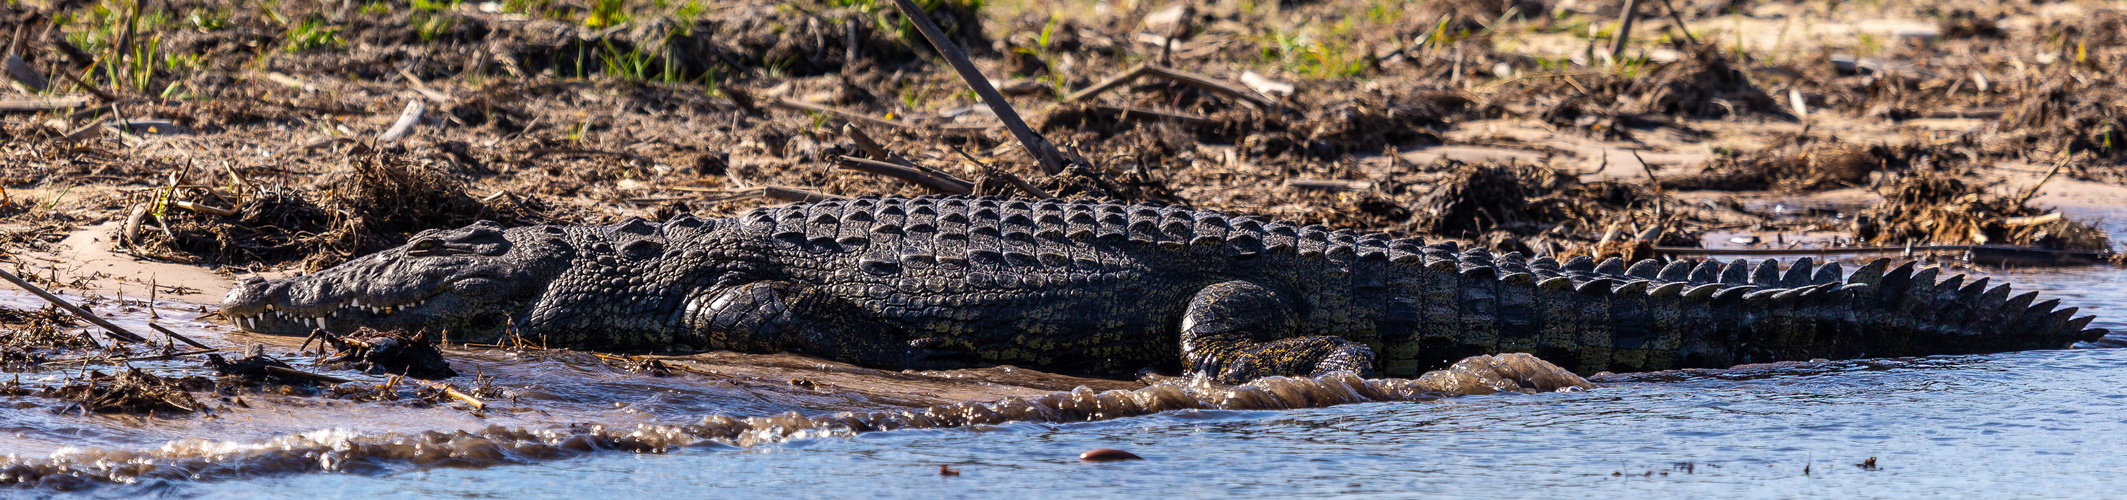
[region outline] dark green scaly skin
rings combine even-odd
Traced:
[[[2068,309],[1958,276],[1937,282],[1935,270],[1878,261],[1843,279],[1838,265],[1692,262],[1553,260],[1402,239],[1171,207],[944,197],[843,200],[757,209],[722,221],[683,217],[661,224],[634,220],[608,227],[500,227],[491,223],[419,234],[406,246],[361,258],[318,273],[279,281],[247,280],[225,298],[224,315],[251,330],[302,335],[315,326],[339,333],[359,327],[439,331],[454,342],[493,342],[507,332],[553,347],[625,350],[797,351],[874,367],[924,369],[1003,364],[1115,375],[1149,367],[1180,367],[1233,380],[1345,370],[1408,377],[1478,353],[1529,352],[1579,373],[1727,366],[1768,361],[1977,353],[2064,347],[2104,335]]]

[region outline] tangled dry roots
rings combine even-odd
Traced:
[[[1702,118],[1718,118],[1753,115],[1758,116],[1791,117],[1778,102],[1752,82],[1748,75],[1734,66],[1720,48],[1711,44],[1698,44],[1687,49],[1696,53],[1656,69],[1648,77],[1636,80],[1625,94],[1641,96],[1643,112]]]
[[[72,402],[79,408],[90,412],[148,414],[159,412],[189,413],[206,409],[189,391],[206,389],[212,383],[200,377],[174,378],[159,377],[134,368],[111,375],[96,371],[67,385],[43,391],[40,395]]]
[[[1901,179],[1885,193],[1886,202],[1855,216],[1853,230],[1858,239],[1878,244],[2006,244],[2054,249],[2103,252],[2110,250],[2110,242],[2103,231],[2084,223],[2066,220],[2053,213],[2027,205],[2020,197],[1996,196],[1956,178],[1925,172],[1917,172]]]
[[[170,260],[224,264],[256,262],[275,263],[300,260],[309,271],[329,267],[355,255],[393,247],[415,232],[440,227],[459,227],[485,218],[511,225],[579,222],[582,215],[526,199],[505,196],[485,201],[470,197],[463,179],[434,165],[411,161],[390,153],[359,151],[351,153],[345,173],[304,191],[282,185],[262,185],[246,195],[236,209],[237,215],[229,218],[174,209],[165,210],[157,224],[168,224],[169,232],[143,230],[136,233],[144,246],[160,253],[154,256]]]
[[[1438,188],[1416,205],[1409,227],[1412,232],[1436,234],[1465,238],[1479,236],[1495,228],[1506,228],[1548,218],[1534,211],[1540,209],[1532,200],[1576,181],[1569,176],[1547,167],[1523,164],[1465,164],[1457,162],[1449,165],[1449,175],[1441,180]]]

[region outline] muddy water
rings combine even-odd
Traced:
[[[1447,496],[1497,495],[1556,497],[1638,493],[1781,497],[1840,495],[1883,497],[1958,495],[2090,496],[2118,491],[2127,456],[2115,437],[2127,434],[2127,349],[2091,349],[1820,364],[1684,375],[1613,377],[1596,390],[1427,399],[1406,383],[1342,379],[1273,381],[1236,390],[1183,383],[1148,387],[1006,369],[912,374],[883,372],[789,356],[710,355],[669,360],[695,370],[660,378],[579,353],[463,347],[448,351],[461,372],[491,376],[498,393],[481,412],[457,403],[357,402],[253,390],[237,400],[204,397],[213,415],[144,418],[54,413],[55,403],[27,395],[0,406],[0,478],[30,483],[0,495],[75,491],[97,496],[322,497],[421,496],[577,496],[615,491],[776,498],[800,490],[831,497],[917,497],[1019,494],[1067,485],[1073,493],[1207,497],[1245,493]],[[2127,271],[2101,267],[1985,271],[2098,315],[2100,327],[2127,330]],[[219,344],[262,344],[309,370],[290,339],[233,335],[176,307],[165,307],[162,322]],[[1075,454],[1093,448],[1127,448],[1146,461],[1081,464]],[[164,374],[199,373],[196,363],[171,361],[136,364]],[[25,384],[54,383],[61,373],[27,374]],[[337,372],[365,384],[384,378]],[[138,311],[115,314],[137,325]]]

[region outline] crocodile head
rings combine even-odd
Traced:
[[[553,280],[562,273],[574,252],[564,239],[552,236],[552,227],[505,229],[495,222],[483,221],[460,229],[422,231],[400,247],[368,255],[316,273],[277,280],[249,278],[236,285],[224,299],[222,315],[246,331],[301,335],[318,329],[341,334],[362,326],[386,330],[445,332],[453,339],[497,339],[513,318],[525,318]]]

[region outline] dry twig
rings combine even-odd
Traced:
[[[931,173],[897,164],[840,155],[837,159],[839,165],[846,169],[890,177],[921,186],[939,193],[964,195],[973,193],[974,184],[954,177]]]
[[[1055,175],[1062,173],[1068,162],[1056,147],[1045,138],[1034,132],[989,81],[973,64],[967,55],[943,33],[926,14],[909,0],[894,0],[895,6],[904,16],[915,24],[924,36],[952,66],[962,78],[982,99],[1018,140],[1039,163],[1046,174]]]
[[[147,339],[80,308],[49,292],[4,270],[0,270],[0,278],[10,282],[22,288],[64,310],[91,323],[104,328],[115,339],[133,342],[147,342]]]
[[[763,186],[760,193],[768,198],[780,201],[811,203],[843,198],[843,197],[794,188],[779,186]]]

